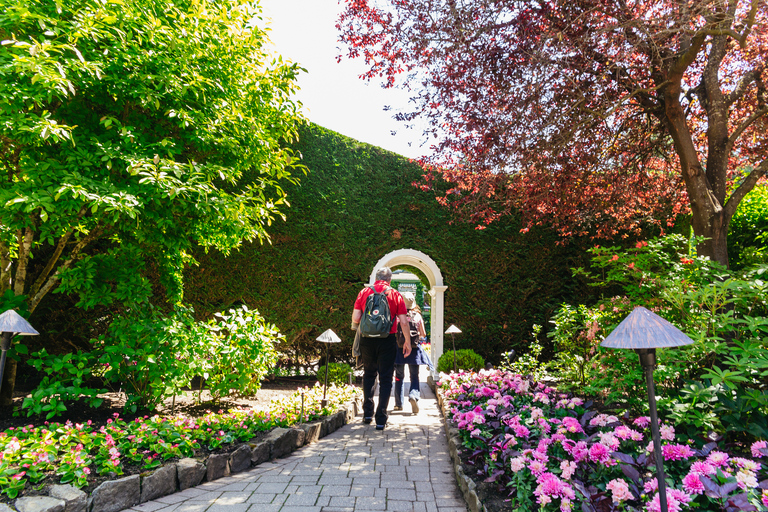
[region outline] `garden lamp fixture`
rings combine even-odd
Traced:
[[[463,332],[452,323],[451,326],[444,332],[447,334],[451,334],[452,343],[453,347],[453,357],[454,373],[457,373],[456,351],[455,346],[455,341],[454,334]]]
[[[653,371],[656,365],[656,348],[671,348],[690,344],[694,341],[669,322],[645,308],[638,305],[606,338],[600,345],[607,348],[633,349],[637,352],[645,375],[646,380],[656,467],[660,506],[662,512],[668,512],[665,481],[661,448],[653,375]]]
[[[8,310],[0,315],[0,332],[2,337],[0,341],[0,347],[1,351],[0,358],[0,390],[2,387],[4,369],[7,352],[10,348],[12,338],[16,335],[37,335],[39,334],[23,317],[13,310]]]
[[[341,339],[330,329],[328,329],[317,338],[316,340],[326,344],[326,357],[325,374],[324,393],[323,398],[321,402],[321,407],[326,407],[329,401],[326,399],[328,375],[329,359],[328,344],[341,342]]]

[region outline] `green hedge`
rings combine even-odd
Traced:
[[[247,244],[226,258],[221,253],[196,254],[200,265],[187,270],[185,300],[193,305],[198,315],[208,315],[242,302],[259,311],[285,335],[286,341],[278,348],[292,361],[320,355],[323,347],[315,340],[325,329],[333,329],[343,342],[331,346],[331,359],[350,362],[353,337],[349,325],[353,301],[378,260],[391,251],[408,247],[426,253],[438,264],[446,283],[445,325],[456,324],[464,333],[456,337],[457,348],[472,348],[492,362],[498,361],[500,353],[513,348],[524,353],[533,323],[544,325],[561,302],[581,300],[576,295],[582,288],[572,278],[569,268],[583,265],[582,252],[572,245],[558,245],[559,238],[543,229],[521,234],[519,221],[511,217],[480,231],[472,225],[452,223],[450,213],[437,204],[433,194],[412,186],[422,175],[419,167],[404,157],[351,139],[313,124],[301,131],[300,141],[295,147],[310,171],[300,184],[287,187],[291,207],[287,212],[287,221],[271,225],[272,245]]]

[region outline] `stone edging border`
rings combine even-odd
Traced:
[[[458,453],[462,445],[459,435],[459,429],[450,422],[447,417],[443,396],[437,388],[434,380],[430,374],[427,379],[428,384],[437,398],[438,407],[441,413],[448,442],[449,451],[454,467],[454,472],[457,482],[469,509],[473,512],[487,512],[487,508],[482,503],[476,492],[476,485],[474,481],[464,473]]]
[[[231,474],[247,470],[264,462],[282,457],[307,444],[313,443],[354,420],[362,408],[362,404],[354,400],[341,406],[337,412],[321,420],[288,428],[277,428],[272,430],[259,442],[242,444],[232,452],[225,454],[213,454],[202,460],[187,458],[161,467],[153,471],[104,482],[89,495],[71,485],[53,485],[48,496],[31,496],[17,499],[13,508],[0,502],[0,512],[118,512],[136,505],[196,486],[205,481],[213,481]]]

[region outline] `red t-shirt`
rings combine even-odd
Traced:
[[[402,295],[390,286],[386,294],[392,320],[392,326],[389,334],[396,334],[398,322],[396,317],[401,314],[406,314],[407,310]],[[367,286],[359,292],[354,304],[354,309],[364,311],[367,297],[374,292]],[[385,287],[390,285],[386,281],[380,280],[374,283],[377,292],[381,292]]]

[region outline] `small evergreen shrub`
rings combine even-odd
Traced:
[[[462,349],[456,351],[456,366],[458,370],[472,370],[477,371],[485,367],[485,361],[482,356],[470,349]],[[453,371],[454,367],[454,354],[452,350],[448,350],[439,358],[437,368],[438,372],[448,373]]]
[[[329,384],[333,383],[339,385],[349,384],[349,373],[352,372],[352,367],[345,363],[329,363],[328,368],[328,382]],[[317,374],[317,379],[321,384],[325,382],[325,365],[319,367]]]

